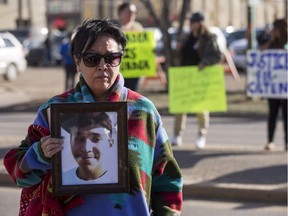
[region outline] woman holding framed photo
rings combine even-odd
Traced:
[[[4,163],[8,172],[16,184],[22,188],[20,215],[63,215],[74,216],[83,215],[87,216],[120,215],[126,216],[169,215],[180,215],[182,206],[182,191],[183,181],[179,167],[172,153],[168,138],[162,123],[160,116],[152,102],[138,93],[124,87],[124,81],[120,71],[121,61],[126,44],[126,39],[123,33],[115,23],[109,20],[100,20],[92,19],[86,21],[75,30],[71,43],[71,52],[80,74],[80,80],[72,90],[53,97],[40,107],[34,122],[29,128],[27,136],[18,148],[12,149],[5,155]],[[57,196],[52,195],[53,184],[51,180],[51,158],[63,150],[63,139],[51,137],[49,121],[49,109],[51,104],[58,103],[73,103],[122,102],[127,102],[128,148],[129,179],[130,192],[123,193],[103,193]],[[83,140],[90,136],[86,135]]]

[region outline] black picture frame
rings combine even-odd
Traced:
[[[127,102],[98,102],[94,103],[54,103],[50,105],[51,115],[51,137],[64,139],[63,149],[52,157],[52,173],[53,195],[57,196],[77,194],[106,193],[122,193],[129,192],[129,178],[128,155],[127,111]],[[98,147],[105,146],[107,149],[102,152],[94,146],[93,150],[89,153],[93,152],[93,156],[91,160],[99,162],[102,158],[106,158],[106,164],[102,161],[101,167],[108,167],[102,176],[90,180],[84,180],[79,177],[79,171],[84,162],[91,164],[90,160],[88,162],[83,159],[85,156],[82,157],[82,162],[75,163],[77,158],[76,154],[83,151],[76,148],[83,148],[83,140],[85,140],[85,148],[89,148],[87,143],[94,139],[90,132],[85,132],[85,138],[78,138],[78,133],[74,131],[80,131],[89,120],[94,126],[98,125],[94,130],[109,131],[103,137],[109,136],[109,144],[98,144]],[[112,129],[106,129],[107,116],[110,117]],[[67,169],[73,164],[77,166],[70,169]],[[113,155],[107,156],[107,152]],[[97,124],[102,121],[101,126]],[[69,143],[70,145],[70,154],[69,151]],[[92,145],[99,141],[95,141]]]

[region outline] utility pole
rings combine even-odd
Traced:
[[[285,0],[285,18],[287,21],[288,17],[288,0]]]
[[[229,12],[228,10],[229,16],[228,26],[232,26],[233,24],[233,0],[228,0],[228,8]]]
[[[219,24],[219,16],[216,15],[218,14],[214,13],[214,18],[213,16],[215,26],[219,26],[220,22]],[[219,11],[219,0],[215,0],[215,6],[214,4],[215,8],[215,11]]]
[[[278,11],[278,4],[277,0],[275,0],[274,3],[274,19],[275,21],[278,17],[278,13],[277,15]],[[286,1],[287,1],[288,0],[286,0]]]
[[[268,16],[267,5],[267,1],[265,1],[267,0],[263,1],[264,7],[264,18],[265,22],[264,20],[265,26],[267,26],[269,21],[268,20]]]
[[[104,1],[102,0],[98,0],[99,5],[98,6],[98,18],[103,18],[104,16],[104,9],[103,5]]]
[[[31,26],[32,24],[32,16],[33,14],[32,9],[31,0],[27,0],[28,12],[28,25]]]
[[[206,0],[202,0],[201,3],[202,1],[202,5],[201,6],[203,14],[205,14],[206,10]]]
[[[16,24],[18,28],[21,27],[23,27],[23,17],[22,10],[23,6],[22,4],[22,0],[18,0],[18,17],[16,21]]]
[[[254,9],[257,4],[258,4],[259,0],[247,0],[247,33],[248,45],[248,49],[254,49],[257,47],[255,46],[256,36],[255,31],[253,26],[254,16]]]
[[[248,44],[248,49],[252,49],[252,36],[251,38],[252,34],[252,7],[249,2],[249,0],[247,2],[247,34],[246,32],[247,36]]]
[[[109,13],[110,17],[110,18],[114,18],[114,16],[115,12],[114,14],[115,8],[115,0],[110,0],[109,2],[110,12],[109,10],[110,15]]]

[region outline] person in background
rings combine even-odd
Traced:
[[[127,31],[143,31],[144,29],[141,23],[140,23],[136,21],[137,13],[137,9],[135,5],[131,3],[125,2],[118,6],[118,13],[119,23],[121,27],[121,28],[124,32]],[[130,89],[134,91],[137,91],[138,88],[139,78],[125,78],[125,86]]]
[[[80,73],[80,80],[72,90],[53,97],[40,107],[33,123],[29,128],[27,136],[18,147],[12,149],[4,156],[4,164],[14,183],[23,188],[20,203],[20,215],[32,216],[36,215],[95,216],[111,215],[124,216],[132,216],[167,215],[180,216],[182,207],[182,194],[183,180],[180,169],[173,155],[167,134],[163,126],[161,117],[151,101],[138,93],[125,87],[123,78],[120,72],[122,56],[126,46],[126,37],[119,27],[112,20],[100,19],[90,19],[75,29],[75,35],[71,42],[71,52]],[[52,137],[50,133],[49,117],[50,103],[94,103],[105,102],[110,103],[127,101],[127,121],[129,181],[129,192],[121,193],[83,194],[79,195],[73,194],[69,196],[53,196],[53,190],[51,158],[63,149],[63,139]]]
[[[143,31],[143,27],[142,24],[136,21],[137,15],[137,9],[135,4],[125,2],[118,6],[118,15],[120,24],[123,31]]]
[[[274,136],[278,115],[279,110],[282,109],[282,115],[285,138],[284,139],[286,152],[288,150],[287,133],[287,98],[285,99],[269,98],[268,101],[269,110],[268,117],[268,142],[265,146],[265,150],[273,150],[275,147],[274,140]],[[284,19],[278,19],[274,21],[273,26],[271,39],[268,44],[267,48],[270,49],[287,49],[287,21]]]
[[[262,51],[263,50],[267,48],[268,42],[269,42],[271,37],[271,33],[268,24],[263,31],[257,36],[258,49]]]
[[[180,52],[181,58],[180,62],[181,66],[198,66],[200,72],[206,66],[216,64],[220,62],[222,56],[221,52],[217,43],[217,36],[209,32],[207,28],[204,24],[204,15],[198,11],[197,13],[193,13],[190,19],[190,26],[191,32],[186,39],[183,44],[178,44],[177,48]],[[206,136],[209,124],[209,112],[205,111],[197,114],[199,130],[198,131],[198,136],[195,143],[197,148],[204,148],[206,144]],[[178,114],[175,116],[174,131],[174,136],[171,141],[172,145],[178,146],[182,145],[182,136],[184,132],[187,118],[187,114]],[[193,88],[193,86],[190,87]]]
[[[76,65],[72,56],[71,53],[70,40],[71,42],[72,33],[68,33],[67,37],[64,39],[63,40],[63,41],[60,48],[60,53],[62,57],[62,61],[64,66],[65,72],[65,90],[69,90],[73,88],[75,83],[75,76],[77,73]]]
[[[48,33],[44,42],[45,52],[45,66],[48,66],[53,65],[52,49],[51,45],[52,47],[51,42],[51,30],[48,30]]]

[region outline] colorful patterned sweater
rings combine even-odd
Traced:
[[[45,158],[38,141],[43,137],[50,134],[49,129],[47,111],[51,103],[59,102],[64,103],[91,102],[95,102],[82,76],[74,89],[52,98],[46,103],[39,108],[37,116],[33,124],[29,127],[26,139],[22,141],[19,147],[11,150],[5,155],[4,164],[8,172],[14,181],[18,186],[23,187],[21,200],[20,215],[38,215],[36,212],[39,211],[39,215],[63,215],[73,216],[77,215],[110,216],[118,216],[176,215],[180,215],[182,206],[182,192],[183,180],[177,163],[173,155],[168,139],[167,135],[163,127],[160,116],[152,102],[143,96],[124,87],[123,77],[119,75],[108,96],[106,101],[127,101],[128,105],[128,150],[131,193],[109,194],[98,194],[78,196],[62,197],[53,197],[51,190],[52,186],[51,175],[51,161]],[[36,200],[40,201],[40,205]]]

